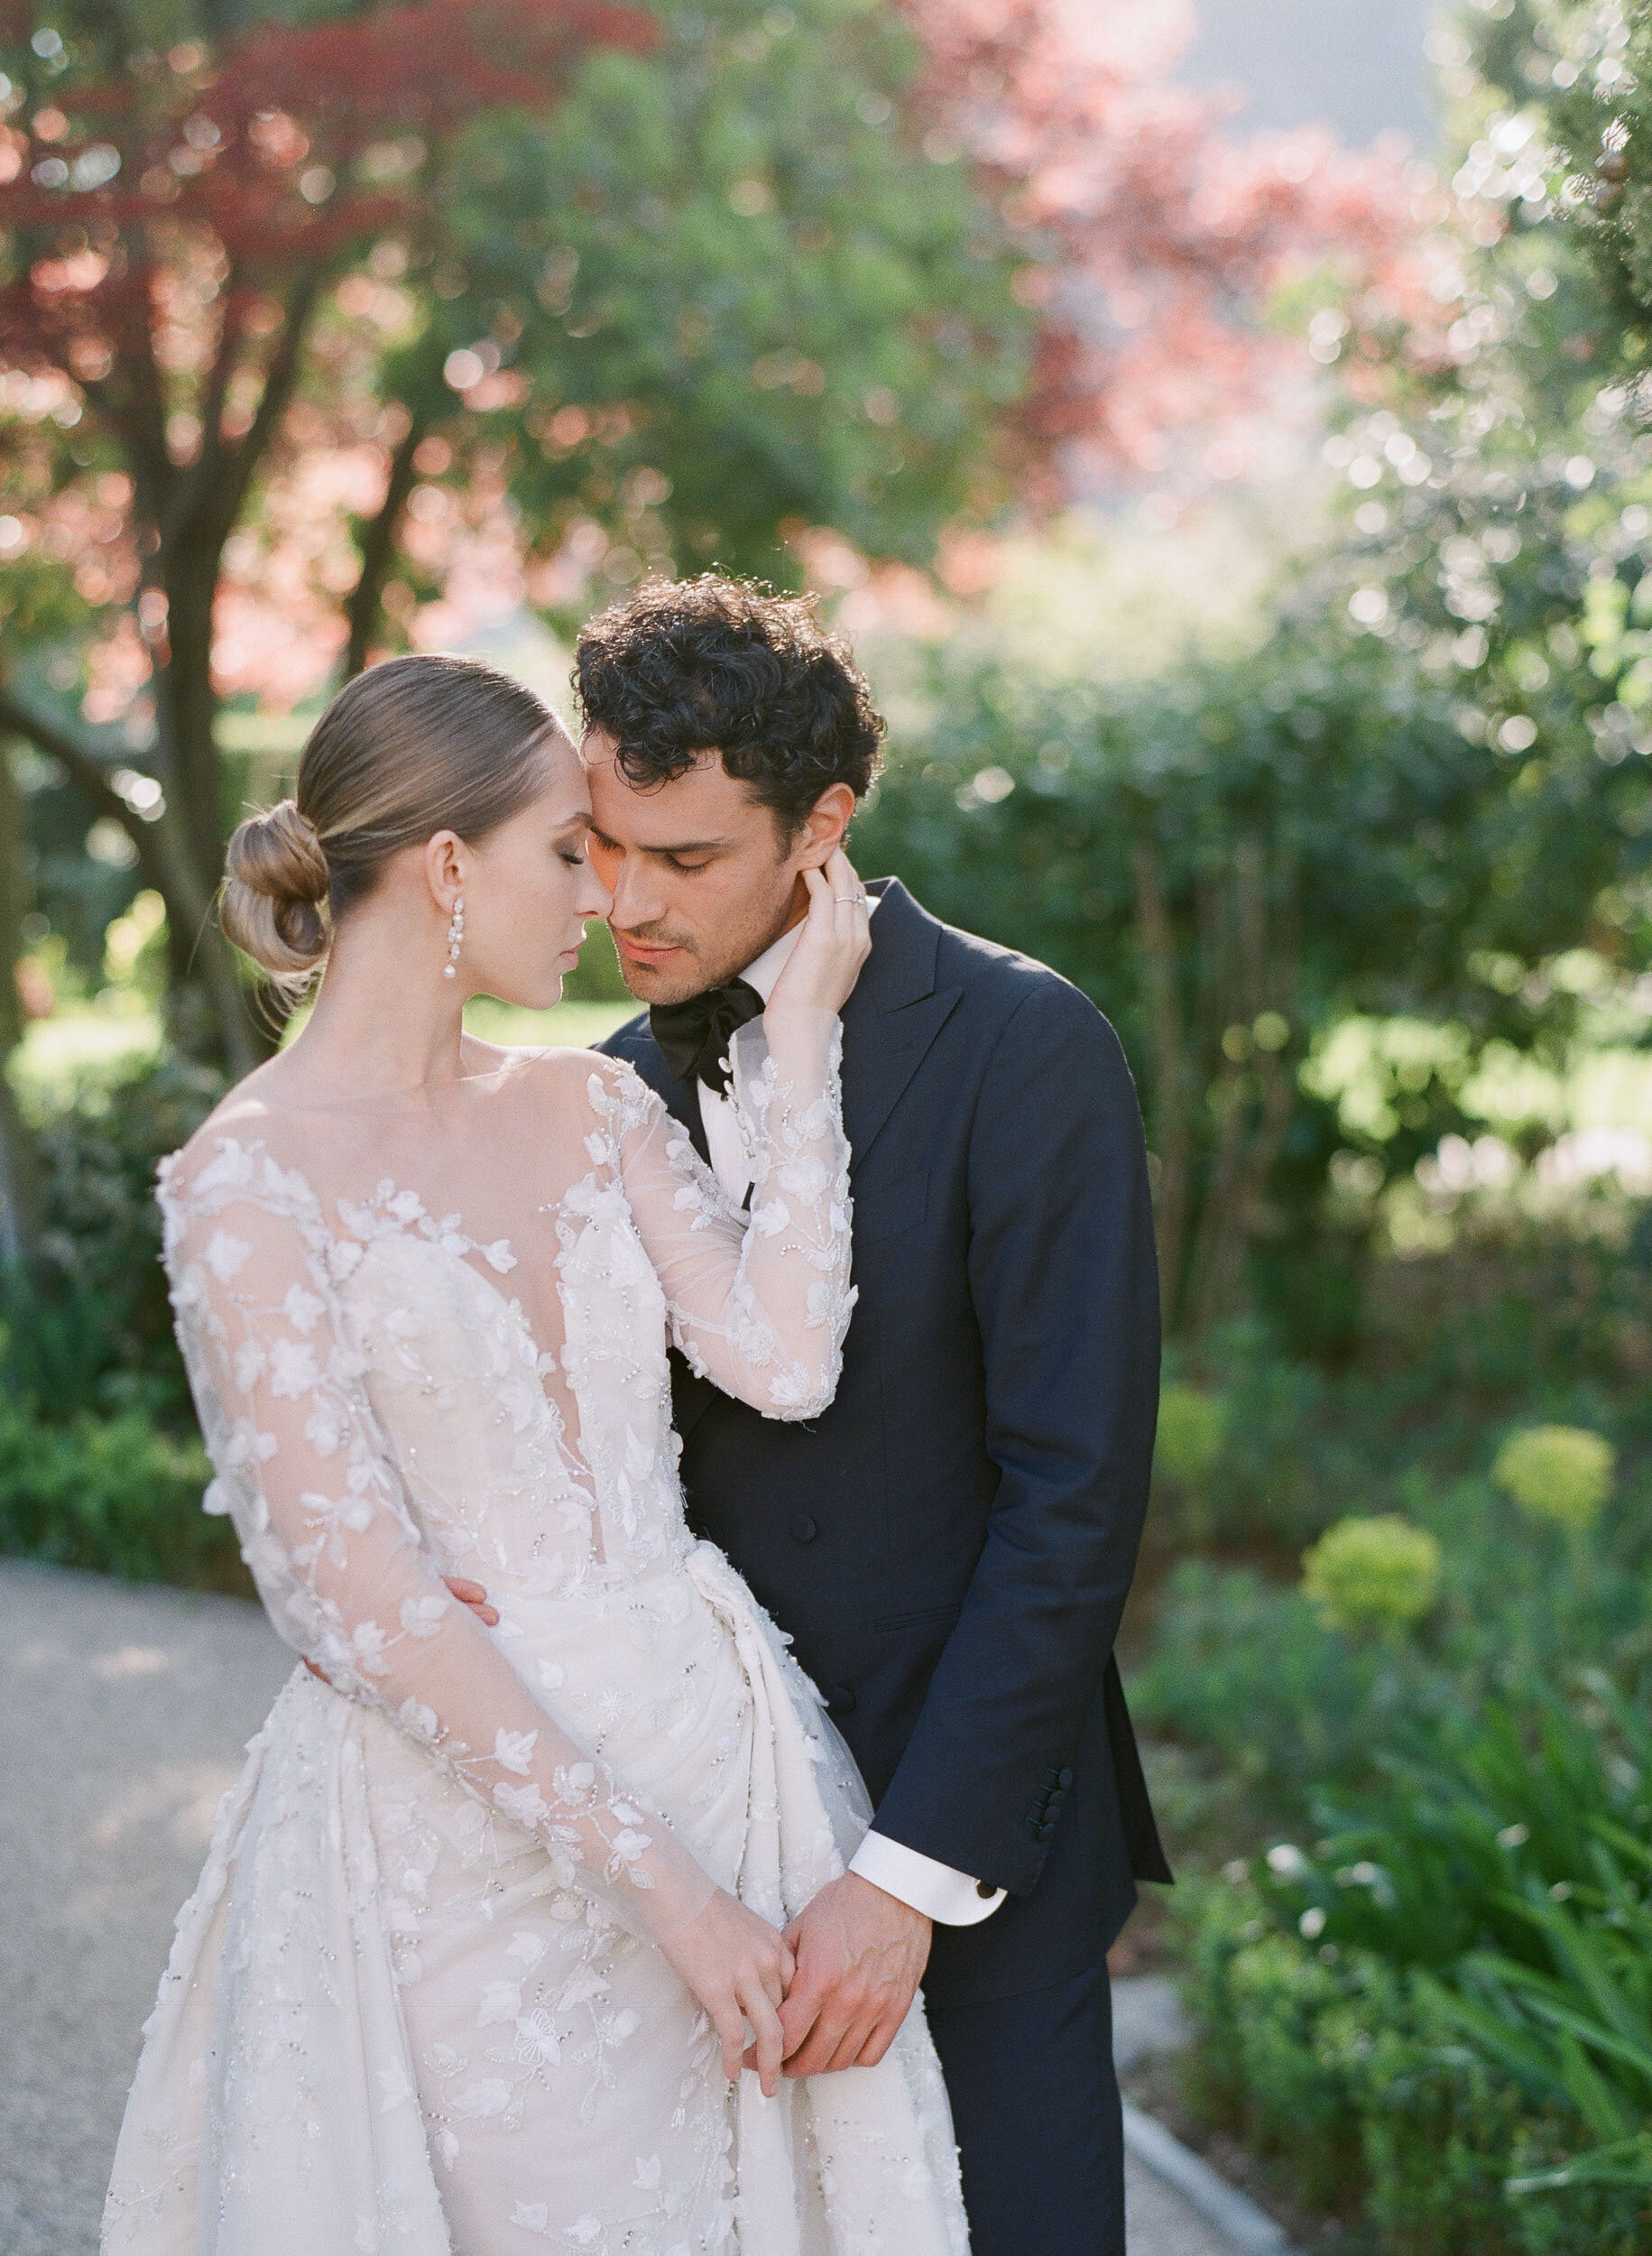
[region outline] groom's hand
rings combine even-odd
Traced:
[[[909,2011],[928,1962],[933,1929],[931,1920],[857,1874],[848,1873],[825,1886],[787,1929],[784,1939],[796,1956],[797,1971],[780,2011],[786,2076],[803,2077],[856,2066],[872,2067],[882,2059]]]
[[[501,1616],[488,1599],[485,1586],[466,1577],[444,1576],[443,1580],[452,1595],[473,1612],[485,1624],[491,1627],[498,1624]],[[324,1683],[331,1683],[325,1671],[306,1657],[303,1666]]]

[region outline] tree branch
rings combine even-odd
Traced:
[[[379,618],[382,595],[393,559],[396,528],[417,475],[413,459],[427,427],[426,419],[410,410],[410,427],[393,454],[384,499],[360,541],[361,572],[346,608],[349,633],[344,679],[350,680],[365,668],[372,636]]]
[[[204,504],[223,466],[226,450],[221,425],[224,409],[245,332],[245,286],[238,270],[233,264],[224,288],[224,312],[217,347],[204,388],[200,409],[201,444],[199,456],[181,479],[176,515],[185,521]]]
[[[103,814],[118,822],[132,838],[142,858],[152,841],[143,835],[149,830],[113,787],[97,758],[51,721],[23,706],[4,686],[0,686],[0,734],[9,733],[23,738],[56,763]]]
[[[201,514],[211,518],[202,529],[206,538],[219,549],[238,520],[251,481],[296,388],[308,323],[323,284],[323,272],[314,267],[302,275],[286,309],[281,336],[271,359],[259,403],[245,436],[226,457],[217,482],[203,500]],[[168,527],[169,536],[176,538],[176,528]]]
[[[157,826],[141,819],[115,789],[96,756],[54,723],[22,704],[0,683],[0,734],[8,732],[23,738],[48,758],[95,804],[99,813],[118,823],[134,844],[144,878],[174,908],[193,920],[209,908],[209,901],[173,866],[173,857],[167,853]]]
[[[15,734],[47,757],[133,840],[145,880],[162,895],[173,931],[189,936],[198,953],[198,975],[208,993],[227,1059],[235,1074],[245,1072],[259,1061],[261,1053],[243,1002],[229,950],[217,930],[213,915],[213,887],[202,883],[190,865],[179,817],[171,804],[157,824],[145,823],[130,809],[114,789],[95,756],[61,727],[22,704],[0,682],[0,734]]]
[[[166,443],[165,389],[154,351],[153,298],[155,267],[144,241],[133,243],[128,291],[125,293],[117,332],[116,366],[126,371],[130,410],[122,419],[136,488],[152,522],[158,523],[176,475]]]

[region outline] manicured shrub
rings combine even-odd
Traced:
[[[1167,1477],[1188,1487],[1197,1486],[1210,1476],[1221,1455],[1226,1417],[1221,1399],[1186,1383],[1172,1383],[1165,1387],[1160,1398],[1156,1448],[1156,1468]]]
[[[1572,1426],[1546,1425],[1518,1431],[1503,1443],[1493,1466],[1492,1478],[1530,1519],[1553,1521],[1574,1536],[1588,1533],[1596,1524],[1611,1489],[1617,1456],[1610,1442],[1597,1433]]]
[[[1394,1514],[1347,1518],[1336,1522],[1304,1556],[1303,1590],[1329,1627],[1394,1636],[1431,1611],[1439,1593],[1441,1547],[1434,1536]]]

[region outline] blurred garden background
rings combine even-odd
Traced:
[[[226,1525],[198,1512],[204,1474],[157,1266],[152,1170],[281,1032],[210,920],[223,838],[245,806],[280,794],[317,710],[345,675],[396,649],[463,648],[520,672],[561,707],[578,621],[641,575],[719,566],[816,590],[872,669],[891,726],[889,772],[854,834],[862,870],[899,873],[931,910],[1053,963],[1114,1019],[1139,1075],[1152,1153],[1169,1341],[1155,1498],[1125,1660],[1182,1885],[1140,1917],[1126,1947],[1183,1980],[1198,2041],[1140,2094],[1288,2215],[1301,2244],[1390,2256],[1626,2256],[1652,2248],[1652,18],[1643,4],[1182,0],[419,0],[376,9],[316,0],[3,0],[0,67],[0,1549],[133,1578],[243,1588]],[[477,1024],[506,1040],[595,1040],[627,1006],[603,934],[549,1021],[478,1004]]]

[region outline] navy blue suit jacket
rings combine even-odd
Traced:
[[[925,1991],[937,2004],[1020,1995],[1093,1966],[1129,1912],[1136,1878],[1168,1880],[1112,1655],[1143,1526],[1157,1412],[1159,1344],[1156,1260],[1140,1118],[1131,1078],[1113,1031],[1082,993],[1040,964],[937,921],[894,880],[881,882],[871,955],[844,1013],[844,1110],[853,1156],[855,1306],[835,1402],[808,1426],[766,1420],[674,1364],[675,1408],[690,1523],[724,1549],[785,1631],[862,1766],[882,1834],[1011,1893],[993,1916],[971,1928],[938,1928]],[[604,1045],[635,1066],[705,1150],[697,1086],[671,1077],[642,1016]]]

